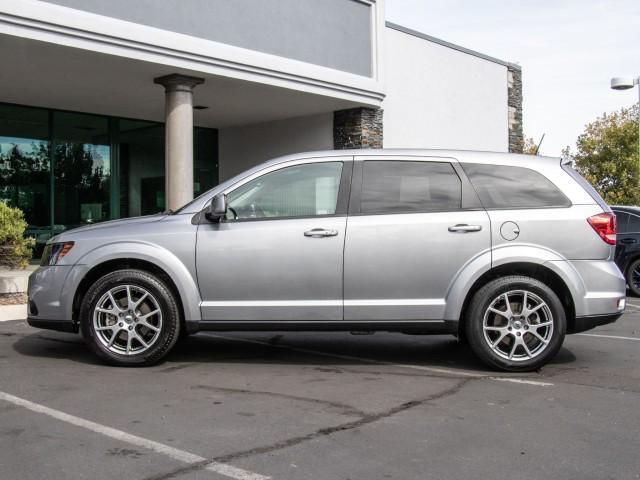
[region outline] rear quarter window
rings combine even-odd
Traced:
[[[563,207],[568,207],[572,204],[567,197],[547,178],[534,170],[522,167],[478,164],[462,164],[464,170],[474,187],[484,207],[488,209],[546,208]]]

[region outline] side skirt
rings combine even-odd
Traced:
[[[458,330],[458,321],[430,320],[419,320],[417,321],[278,321],[274,322],[264,321],[186,321],[188,333],[194,333],[198,331],[346,331],[369,332],[379,331],[396,332],[415,334],[456,334]]]

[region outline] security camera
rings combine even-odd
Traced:
[[[638,81],[638,80],[631,77],[615,77],[611,79],[611,88],[617,90],[624,90],[632,88]]]

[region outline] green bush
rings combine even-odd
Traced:
[[[0,266],[11,268],[26,268],[32,255],[32,249],[35,243],[34,238],[24,238],[24,232],[27,226],[23,212],[18,208],[13,208],[9,206],[4,202],[0,200]]]

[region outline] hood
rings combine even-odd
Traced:
[[[109,229],[110,229],[155,222],[161,220],[167,216],[166,212],[158,214],[107,221],[75,228],[67,230],[56,236],[51,238],[49,242],[72,240],[77,234],[81,234],[89,232],[104,231],[105,235]]]

